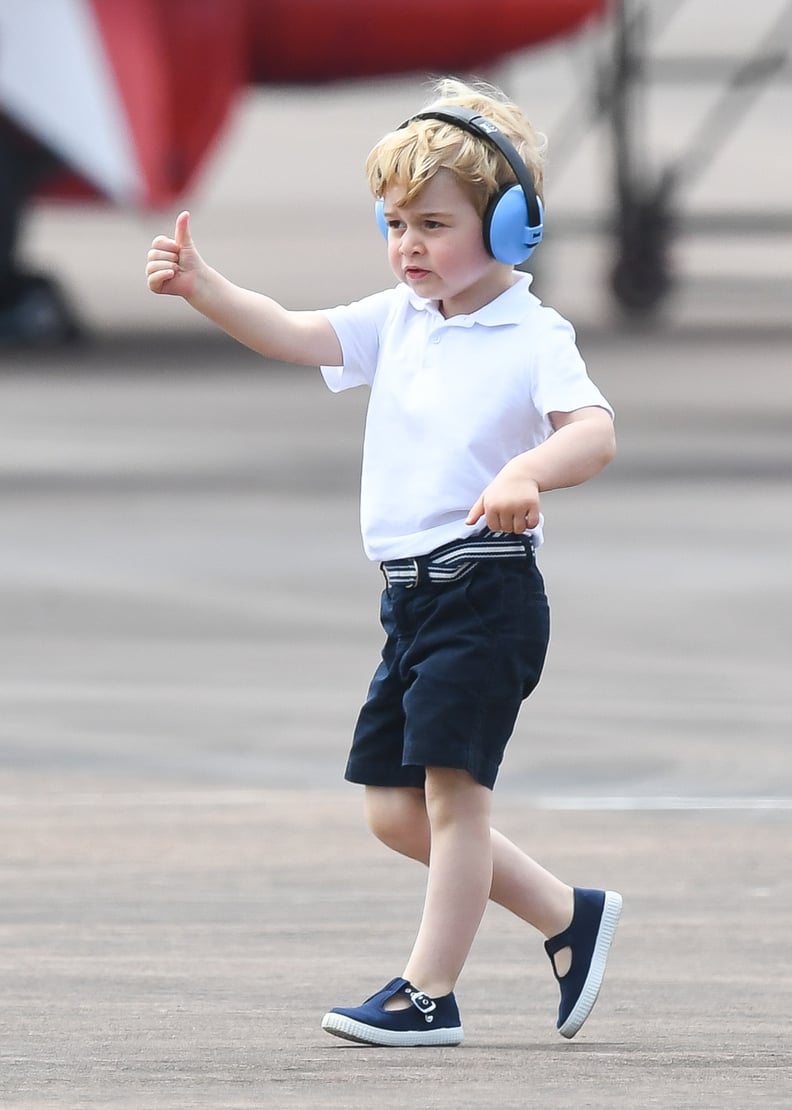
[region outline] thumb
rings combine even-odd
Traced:
[[[465,523],[468,525],[473,525],[480,519],[484,511],[484,494],[482,493],[471,509],[466,519]]]
[[[179,249],[193,246],[193,243],[190,230],[190,212],[184,211],[177,217],[174,238]]]

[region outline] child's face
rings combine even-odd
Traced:
[[[440,169],[410,204],[401,207],[398,203],[404,192],[398,184],[388,187],[383,196],[385,218],[388,224],[388,256],[390,265],[398,279],[407,283],[419,296],[438,301],[440,309],[445,317],[475,312],[510,287],[513,282],[513,267],[495,261],[485,250],[482,232],[482,221],[471,199],[449,170]]]

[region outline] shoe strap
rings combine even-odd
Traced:
[[[547,953],[551,958],[557,953],[564,948],[571,947],[571,938],[572,928],[570,925],[562,932],[548,939],[544,942],[544,946]]]
[[[559,975],[556,964],[555,957],[558,952],[564,949],[572,947],[570,935],[572,931],[571,926],[562,932],[553,937],[547,939],[544,943],[544,947],[547,954],[550,959],[554,975],[559,982],[563,978]]]
[[[406,981],[402,989],[409,997],[412,1005],[423,1015],[428,1022],[434,1020],[432,1016],[437,1007],[435,1001],[423,992],[414,987],[411,983]]]

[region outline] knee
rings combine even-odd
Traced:
[[[426,768],[426,808],[432,833],[437,833],[448,827],[476,824],[489,828],[492,793],[490,789],[475,781],[467,771],[450,768]]]
[[[427,863],[429,856],[429,828],[423,791],[412,788],[394,788],[366,787],[366,813],[369,826],[373,834],[391,849],[411,858]]]

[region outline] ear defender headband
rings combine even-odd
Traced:
[[[515,174],[518,184],[506,185],[489,202],[483,218],[483,236],[486,249],[497,261],[513,265],[525,262],[542,240],[544,214],[542,202],[536,193],[531,173],[511,141],[489,120],[472,110],[459,106],[450,106],[446,108],[428,110],[411,117],[399,127],[405,127],[414,120],[435,119],[457,127],[491,144],[502,154]],[[387,240],[388,226],[384,214],[384,202],[380,197],[375,203],[375,213],[378,225]]]

